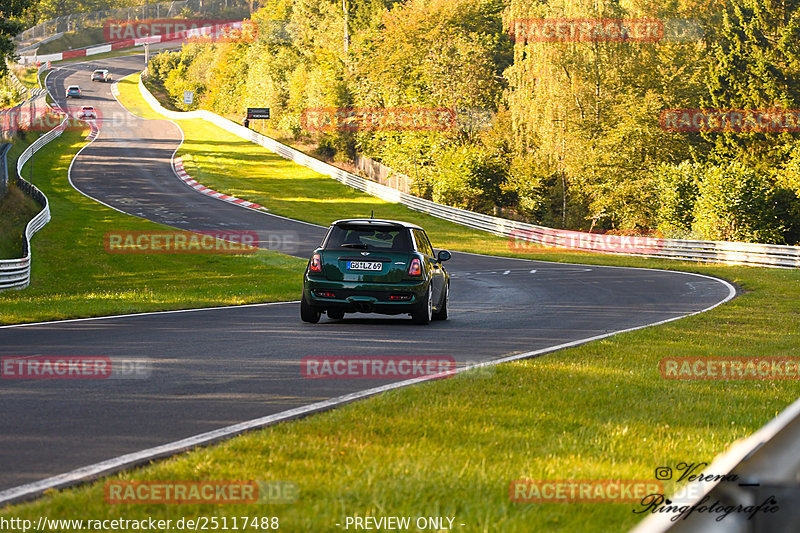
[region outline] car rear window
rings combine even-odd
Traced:
[[[381,228],[360,226],[337,226],[332,227],[326,240],[325,249],[354,249],[400,251],[411,251],[412,247],[410,238],[407,229],[402,227],[385,227]]]

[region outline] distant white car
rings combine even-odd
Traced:
[[[83,106],[77,118],[86,119],[96,119],[97,117],[96,112],[93,106]]]
[[[95,81],[110,82],[111,80],[111,75],[109,71],[104,69],[99,69],[92,72],[91,81]]]

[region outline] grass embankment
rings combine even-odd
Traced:
[[[34,183],[48,197],[53,220],[32,238],[34,256],[31,286],[25,290],[0,292],[0,323],[12,323],[146,311],[227,305],[296,299],[301,287],[298,272],[302,270],[303,260],[263,251],[245,254],[110,254],[104,248],[104,236],[107,232],[142,231],[165,231],[166,227],[111,210],[83,196],[71,187],[67,179],[67,170],[74,155],[83,144],[86,132],[68,131],[34,156]],[[28,177],[30,168],[26,165],[22,174]]]
[[[14,66],[14,73],[19,80],[22,84],[29,88],[37,88],[37,67]]]
[[[38,56],[82,48],[105,43],[108,39],[105,38],[103,28],[97,27],[95,28],[85,28],[77,32],[68,32],[59,38],[44,44],[39,47],[37,51]]]
[[[27,224],[41,209],[38,203],[20,191],[15,184],[11,183],[6,194],[0,200],[0,259],[11,259],[23,257],[24,249],[23,242],[25,228]]]
[[[0,201],[0,259],[12,259],[22,257],[24,246],[23,248],[24,231],[27,224],[41,209],[38,203],[23,193],[16,186],[16,171],[17,159],[27,146],[37,139],[43,133],[39,132],[28,132],[24,138],[17,136],[11,140],[12,146],[7,155],[6,161],[9,177],[9,191]]]
[[[477,532],[580,531],[623,531],[639,521],[634,504],[606,503],[519,504],[508,501],[508,485],[513,479],[653,479],[656,467],[709,460],[730,443],[755,431],[797,397],[800,389],[796,381],[666,381],[659,375],[658,362],[667,356],[794,356],[798,345],[800,280],[798,271],[700,265],[586,254],[542,253],[527,256],[558,260],[684,268],[733,280],[745,290],[740,297],[708,313],[497,368],[494,372],[462,376],[395,391],[299,421],[282,424],[111,478],[161,480],[290,480],[300,485],[299,501],[281,506],[109,505],[103,499],[104,481],[47,496],[37,502],[7,509],[3,515],[35,519],[41,515],[66,518],[175,518],[181,516],[278,516],[285,531],[341,531],[346,516],[452,516],[457,531]],[[268,205],[273,211],[320,223],[344,216],[366,215],[374,207],[377,216],[393,216],[422,222],[440,245],[514,255],[502,239],[477,234],[346,189],[331,180],[292,166],[257,147],[252,148],[199,121],[181,121],[188,140],[182,151],[192,174],[207,185]],[[130,84],[123,84],[123,100],[148,115],[134,99]]]

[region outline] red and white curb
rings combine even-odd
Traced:
[[[212,25],[199,28],[193,28],[171,33],[110,42],[84,49],[67,51],[39,56],[21,56],[20,60],[22,64],[45,63],[51,61],[60,61],[73,58],[90,56],[133,47],[140,46],[146,43],[153,44],[164,42],[184,41],[192,37],[211,36],[216,36],[225,31],[242,28],[242,22],[227,22],[225,23]]]
[[[264,206],[215,191],[199,183],[186,173],[183,165],[182,158],[178,157],[174,159],[175,172],[182,181],[194,189],[202,193],[215,198],[237,205],[253,209],[268,210]]]

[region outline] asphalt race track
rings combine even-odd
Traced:
[[[452,274],[450,321],[414,327],[409,319],[352,314],[339,321],[324,319],[317,325],[300,323],[298,303],[291,303],[156,314],[0,328],[2,355],[94,355],[148,360],[153,369],[146,379],[92,380],[2,380],[0,428],[0,491],[46,478],[91,464],[240,422],[383,384],[377,380],[309,380],[301,375],[300,360],[309,355],[408,356],[450,356],[463,364],[532,351],[701,311],[729,297],[730,285],[710,278],[674,272],[547,263],[456,253],[447,266]],[[178,180],[169,162],[182,137],[176,125],[168,121],[147,121],[130,116],[112,97],[110,84],[90,83],[89,74],[96,67],[109,68],[115,80],[142,69],[142,56],[129,56],[94,63],[67,65],[51,74],[48,81],[62,107],[93,105],[101,111],[100,136],[75,159],[71,174],[74,186],[85,194],[119,210],[181,229],[235,229],[290,233],[299,239],[294,254],[305,258],[324,233],[322,228],[231,205],[198,193]],[[85,94],[81,101],[64,102],[65,87],[78,83]],[[57,212],[50,224],[59,224]],[[343,205],[342,218],[349,216]]]

